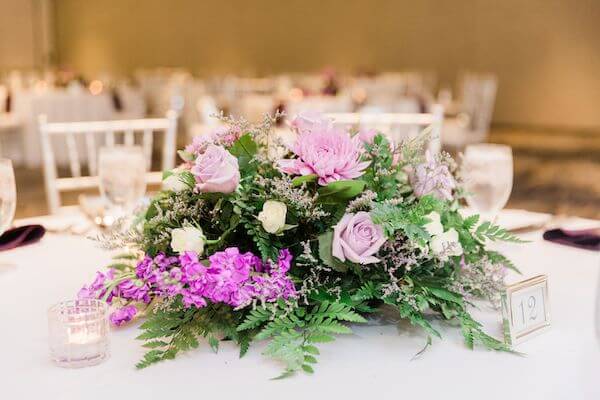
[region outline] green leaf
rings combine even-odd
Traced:
[[[272,380],[279,380],[284,379],[293,375],[294,375],[295,371],[296,370],[288,370],[290,369],[286,370],[283,373],[276,377],[271,379]]]
[[[237,139],[229,149],[230,153],[238,158],[238,161],[240,170],[247,169],[248,165],[258,150],[258,146],[249,133],[242,135],[238,140]]]
[[[352,330],[346,326],[336,321],[329,320],[321,323],[315,327],[316,330],[323,333],[344,334],[351,334]]]
[[[252,329],[257,327],[271,318],[272,313],[271,311],[263,307],[257,308],[253,310],[247,315],[245,319],[241,324],[236,327],[237,331],[242,331]]]
[[[309,175],[298,176],[292,180],[292,186],[296,187],[300,186],[304,183],[308,183],[313,182],[317,180],[317,175],[313,174],[309,174]]]
[[[118,270],[119,271],[123,271],[128,270],[133,268],[134,267],[130,264],[120,263],[115,263],[108,265],[107,268],[112,269]]]
[[[334,337],[330,335],[324,334],[312,334],[307,338],[307,342],[314,343],[322,343],[334,341]]]
[[[318,195],[319,193],[318,201],[327,204],[336,204],[345,202],[359,195],[364,190],[366,183],[360,180],[342,180],[334,182],[318,189]]]
[[[493,251],[489,250],[485,252],[487,256],[488,256],[489,260],[496,264],[502,264],[506,267],[520,274],[521,274],[521,272],[512,261],[502,254],[496,251]]]
[[[317,347],[310,345],[304,345],[303,348],[304,352],[307,353],[314,355],[319,355],[320,353]]]
[[[302,369],[306,372],[311,374],[314,373],[314,369],[312,368],[313,367],[307,364],[303,364],[305,365],[302,365]]]
[[[479,215],[475,214],[476,215],[472,215],[464,219],[463,224],[464,229],[469,230],[471,230],[476,224],[479,220]]]
[[[305,355],[304,357],[304,361],[307,363],[317,364],[317,359],[313,356],[309,355]]]
[[[463,305],[463,298],[459,294],[455,293],[443,288],[437,287],[426,287],[427,290],[436,297],[448,301],[453,302],[460,305]]]
[[[167,179],[169,177],[174,174],[173,170],[167,170],[162,172],[162,179],[163,181]]]
[[[509,232],[497,225],[495,225],[488,221],[486,221],[479,225],[473,234],[474,237],[482,243],[485,243],[486,239],[493,241],[501,241],[519,243],[523,243],[528,242],[519,238],[515,235]]]
[[[159,348],[160,347],[164,347],[168,346],[168,343],[164,341],[156,340],[152,340],[154,341],[150,341],[143,344],[143,347],[151,349]]]
[[[193,161],[194,159],[194,154],[183,150],[178,150],[177,153],[180,157],[182,159],[185,161]]]
[[[332,255],[332,251],[333,231],[329,231],[318,236],[319,252],[319,256],[323,263],[339,272],[343,272],[347,271],[348,267],[340,260],[339,260]]]
[[[219,341],[215,336],[211,335],[209,335],[208,340],[208,342],[210,346],[216,354],[218,351],[219,345]]]

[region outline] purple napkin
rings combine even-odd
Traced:
[[[44,227],[40,225],[27,225],[15,228],[6,231],[0,237],[0,251],[8,250],[37,242],[43,237],[46,231]]]
[[[544,232],[543,237],[544,239],[552,242],[575,247],[595,251],[600,251],[600,230],[596,229],[578,230],[554,229]]]

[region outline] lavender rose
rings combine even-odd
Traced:
[[[332,248],[332,255],[344,262],[347,259],[352,262],[362,264],[379,263],[379,259],[373,256],[379,249],[386,240],[382,227],[374,224],[371,219],[369,213],[363,211],[355,214],[350,213],[345,215],[334,228]]]
[[[236,190],[240,179],[240,175],[237,158],[236,158],[224,148],[213,144],[209,144],[204,152],[198,156],[191,171],[196,180],[196,188],[201,192],[209,192],[230,193]]]

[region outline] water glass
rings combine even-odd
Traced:
[[[463,177],[467,193],[466,197],[468,205],[481,215],[482,219],[493,220],[501,209],[506,205],[511,193],[513,182],[513,164],[512,151],[509,146],[494,144],[478,144],[467,146],[464,154],[463,165]]]
[[[117,214],[130,212],[143,197],[146,189],[146,161],[141,147],[137,146],[115,146],[100,149],[98,162],[99,168],[100,189],[102,196],[113,212]]]
[[[0,235],[6,231],[12,225],[16,207],[16,189],[14,172],[11,160],[7,159],[0,159]]]
[[[77,368],[99,364],[109,356],[109,336],[108,307],[105,302],[95,299],[81,299],[62,302],[51,307],[48,312],[49,334],[49,343],[51,359],[58,366],[68,368]]]

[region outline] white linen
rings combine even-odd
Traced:
[[[503,244],[499,246],[524,272],[523,277],[511,276],[510,280],[522,279],[542,272],[549,275],[552,329],[517,347],[526,357],[477,349],[471,352],[465,348],[459,330],[442,328],[444,340],[435,339],[432,347],[416,360],[410,360],[425,343],[425,337],[420,330],[403,323],[400,331],[394,326],[355,326],[353,334],[320,346],[321,354],[313,376],[302,374],[280,381],[268,380],[280,372],[281,365],[262,356],[263,343],[253,345],[245,358],[238,359],[238,349],[232,343],[222,343],[218,355],[213,354],[205,343],[199,349],[141,371],[136,371],[134,365],[145,351],[134,338],[139,333],[133,325],[111,332],[111,358],[99,366],[76,370],[61,369],[52,364],[48,355],[46,311],[51,304],[74,296],[82,284],[93,281],[94,271],[109,263],[109,254],[90,241],[74,236],[49,234],[38,244],[0,253],[0,292],[2,297],[0,341],[3,351],[0,360],[1,398],[96,399],[157,398],[180,399],[196,398],[241,399],[321,399],[327,395],[341,399],[434,399],[600,399],[600,386],[597,377],[600,366],[600,350],[594,332],[594,307],[600,270],[600,253],[571,248],[541,241],[541,231],[526,236],[534,241],[526,245]],[[490,333],[500,335],[500,314],[487,309],[474,312]]]

